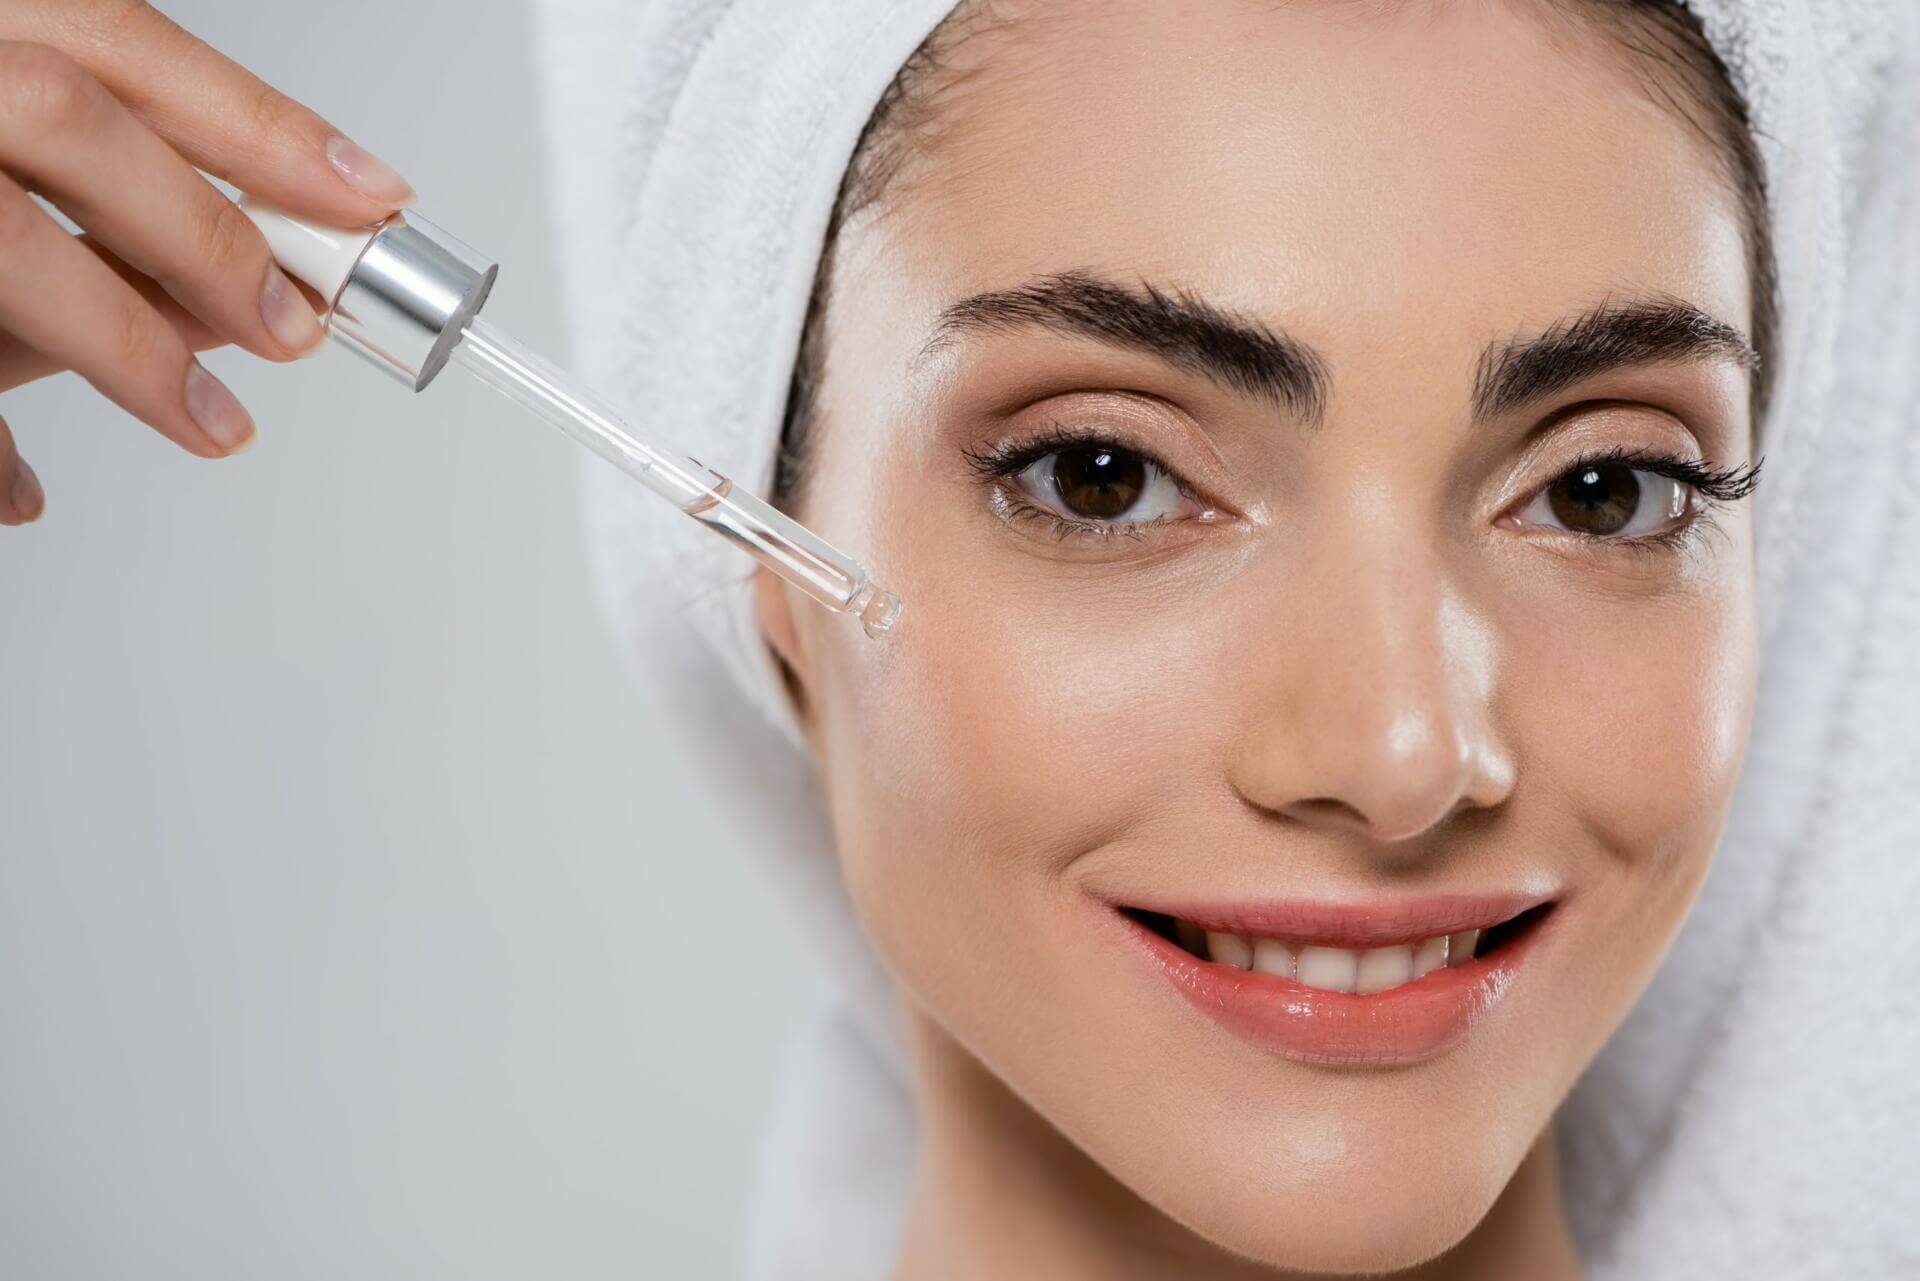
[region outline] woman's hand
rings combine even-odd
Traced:
[[[247,447],[255,428],[233,393],[198,363],[193,352],[230,342],[268,360],[287,361],[311,352],[323,340],[320,324],[302,293],[274,263],[258,229],[196,169],[307,216],[344,227],[378,222],[413,196],[405,180],[303,106],[285,97],[139,0],[0,0],[0,391],[62,369],[74,370],[115,403],[197,456],[218,458]],[[45,504],[40,486],[0,418],[0,524],[35,520]],[[43,196],[87,233],[71,236],[28,193]]]

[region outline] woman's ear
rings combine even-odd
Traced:
[[[753,577],[756,616],[761,633],[777,661],[788,696],[801,726],[811,730],[809,691],[811,682],[811,669],[791,605],[790,594],[777,576],[765,568],[758,568]]]

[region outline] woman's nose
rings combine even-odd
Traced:
[[[1258,690],[1233,756],[1233,786],[1250,803],[1313,827],[1358,833],[1377,842],[1402,842],[1430,830],[1461,809],[1496,807],[1512,791],[1515,769],[1494,712],[1500,653],[1496,631],[1452,588],[1431,554],[1392,558],[1376,542],[1369,556],[1324,559],[1311,584],[1297,581],[1271,614],[1273,640],[1247,670]]]

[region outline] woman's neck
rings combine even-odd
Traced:
[[[1039,1275],[1054,1281],[1251,1281],[1255,1278],[1312,1281],[1305,1273],[1284,1273],[1229,1255],[1172,1221],[1129,1191],[1048,1124],[918,1011],[909,1014],[916,1058],[921,1128],[916,1182],[895,1281],[953,1281]],[[1493,1276],[1524,1276],[1533,1281],[1581,1281],[1559,1190],[1554,1129],[1547,1128],[1485,1217],[1460,1243],[1434,1260],[1391,1276],[1392,1281],[1455,1281]]]

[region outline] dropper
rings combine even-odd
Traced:
[[[826,607],[858,618],[871,638],[891,629],[901,612],[898,597],[874,584],[864,568],[810,531],[696,459],[641,439],[608,404],[565,373],[478,316],[497,274],[497,264],[419,215],[405,210],[372,228],[340,229],[314,223],[247,196],[240,206],[261,230],[278,264],[328,301],[324,324],[329,335],[419,392],[451,362],[585,446],[719,534]]]

